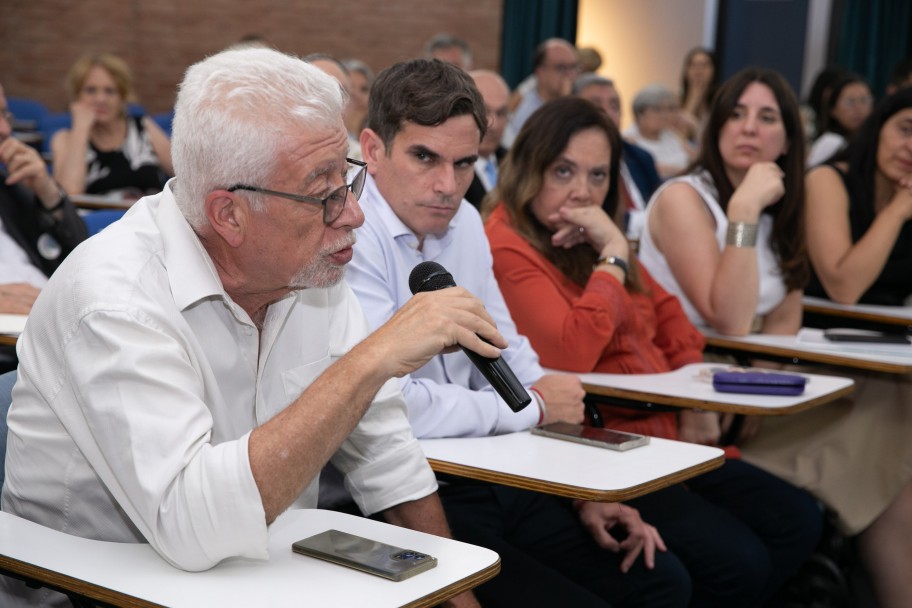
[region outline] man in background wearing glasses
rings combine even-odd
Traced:
[[[532,56],[533,71],[530,77],[518,86],[514,94],[519,99],[518,104],[512,114],[504,134],[503,145],[509,149],[525,122],[536,110],[549,101],[570,95],[574,81],[579,73],[579,56],[576,47],[567,41],[559,38],[550,38],[540,43],[535,49]]]
[[[225,51],[189,68],[177,99],[172,145],[176,174],[162,193],[139,201],[124,218],[88,242],[62,265],[38,300],[20,343],[20,372],[12,406],[3,510],[75,535],[117,542],[149,542],[164,559],[185,570],[204,570],[231,556],[267,559],[267,526],[287,508],[316,506],[318,473],[329,459],[346,474],[346,483],[366,513],[383,512],[389,522],[447,536],[433,475],[409,427],[404,403],[395,379],[458,344],[493,357],[507,344],[478,300],[458,287],[420,297],[371,335],[356,298],[341,279],[363,217],[357,199],[365,180],[361,166],[348,184],[347,135],[342,119],[344,96],[335,80],[314,67],[270,49]],[[7,593],[33,594],[20,583],[9,582]],[[475,605],[472,595],[462,594],[453,604]]]

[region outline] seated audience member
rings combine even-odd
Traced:
[[[630,125],[624,132],[624,136],[629,140],[647,150],[654,158],[659,174],[663,180],[681,173],[692,160],[692,149],[672,127],[676,109],[675,95],[663,85],[649,85],[638,92],[633,101],[634,124]]]
[[[13,115],[9,112],[2,86],[0,86],[0,182],[0,301],[0,314],[28,314],[47,279],[76,245],[86,238],[86,227],[66,195],[48,173],[46,165],[35,149],[11,136]],[[0,347],[0,373],[13,369],[16,364],[15,349],[11,347]]]
[[[500,143],[508,119],[509,87],[500,75],[490,70],[475,70],[470,73],[483,100],[488,121],[488,125],[479,147],[478,158],[475,162],[473,179],[465,195],[465,199],[478,209],[487,193],[497,184],[498,166],[507,151]]]
[[[886,91],[887,95],[891,95],[900,89],[912,86],[912,57],[908,57],[895,64],[891,72],[890,82],[887,84]]]
[[[844,73],[835,79],[826,90],[821,123],[821,132],[811,146],[808,156],[807,167],[813,167],[827,161],[847,145],[848,140],[869,115],[873,106],[873,98],[869,86],[860,75],[849,73]]]
[[[71,68],[66,82],[71,99],[72,128],[56,132],[51,141],[54,175],[68,194],[102,194],[118,192],[130,197],[160,191],[165,175],[174,175],[169,138],[150,117],[129,116],[126,104],[134,98],[132,76],[126,63],[118,57],[108,54],[82,56]]]
[[[912,156],[912,90],[902,90],[880,104],[860,128],[855,141],[829,164],[812,169],[807,176],[808,249],[814,273],[806,292],[810,295],[829,298],[844,305],[857,303],[904,306],[912,293]]]
[[[643,221],[646,203],[661,182],[654,159],[648,151],[624,139],[621,144],[621,160],[619,178],[609,185],[609,195],[605,200],[618,200],[616,214],[613,218],[624,230],[628,238],[634,241],[638,240],[643,227]],[[612,81],[595,74],[584,74],[574,83],[574,95],[592,102],[603,110],[618,129],[621,123],[621,101]]]
[[[473,59],[470,46],[467,41],[462,38],[443,33],[434,36],[428,41],[425,47],[425,57],[429,59],[438,59],[467,71],[473,69]]]
[[[714,53],[707,48],[695,47],[686,54],[682,65],[680,97],[676,102],[679,108],[674,122],[675,128],[683,139],[688,142],[698,142],[708,119],[710,106],[719,84],[719,73]]]
[[[330,457],[365,513],[383,512],[388,521],[443,535],[448,534],[433,475],[411,430],[396,379],[457,344],[495,358],[507,344],[478,300],[459,287],[417,297],[371,334],[357,300],[342,279],[363,215],[357,202],[366,173],[345,184],[347,140],[342,118],[345,96],[334,79],[302,61],[268,49],[246,49],[214,55],[189,68],[178,93],[174,128],[174,155],[179,177],[160,194],[142,199],[125,218],[91,239],[65,261],[37,301],[19,344],[21,363],[11,411],[2,510],[70,534],[114,542],[147,542],[168,562],[187,571],[204,570],[232,556],[267,560],[267,526],[288,507],[315,507],[318,473]],[[30,590],[23,582],[4,580],[5,605],[51,602],[49,590]],[[473,596],[464,593],[455,602],[476,606]]]
[[[912,89],[904,88],[883,100],[861,126],[846,150],[829,163],[811,170],[807,176],[807,246],[814,273],[807,293],[847,304],[908,305],[912,287],[912,125]],[[861,421],[855,414],[841,437],[805,448],[812,454],[824,449],[833,454],[835,440],[853,445],[839,449],[848,463],[865,467],[862,473],[874,487],[856,487],[873,509],[882,510],[873,524],[861,534],[859,546],[882,607],[912,606],[912,589],[907,576],[912,570],[912,516],[912,487],[910,469],[912,455],[908,440],[912,423],[908,378],[872,374],[865,386],[864,401],[855,407],[875,410]],[[876,437],[876,447],[861,437]],[[863,397],[856,389],[857,402]]]
[[[820,70],[815,77],[806,101],[800,108],[802,112],[802,117],[805,122],[805,130],[808,136],[808,141],[813,141],[824,132],[823,122],[826,112],[825,107],[828,94],[832,83],[846,73],[846,69],[837,65],[830,65]]]
[[[581,99],[566,99],[547,103],[529,119],[506,159],[496,202],[486,223],[496,277],[518,329],[527,336],[546,367],[582,373],[661,373],[701,360],[704,341],[699,331],[691,325],[676,299],[660,287],[632,256],[626,237],[610,217],[618,199],[610,199],[608,212],[602,208],[611,181],[618,178],[620,139],[616,126],[599,110]],[[816,501],[808,494],[739,459],[728,459],[722,467],[686,482],[630,501],[661,533],[668,548],[687,568],[693,582],[692,606],[762,606],[814,551],[820,531],[821,517]],[[669,439],[697,439],[704,443],[704,419],[716,414],[689,411],[662,413],[602,407],[605,427]]]
[[[324,53],[313,53],[301,58],[305,61],[317,67],[335,79],[343,90],[348,100],[346,107],[346,112],[351,100],[350,94],[352,87],[352,82],[349,70],[342,62],[331,55]],[[349,142],[349,146],[348,157],[357,160],[361,160],[360,146],[356,135],[347,130]]]
[[[723,334],[743,335],[750,331],[757,315],[764,333],[794,333],[800,326],[801,292],[808,275],[803,243],[803,167],[804,137],[794,96],[780,75],[770,70],[743,70],[723,85],[726,96],[718,95],[708,123],[696,169],[691,173],[664,183],[647,207],[647,225],[640,242],[640,259],[657,281],[679,298],[692,323],[711,326]],[[771,244],[757,248],[755,242]]]
[[[578,50],[579,58],[579,69],[580,73],[594,73],[602,66],[602,59],[601,55],[597,49],[593,47],[583,47]]]
[[[347,68],[351,82],[350,97],[345,111],[344,118],[347,131],[354,141],[358,140],[366,118],[370,89],[375,77],[373,70],[360,59],[343,59],[342,64]]]
[[[581,422],[584,392],[577,376],[544,374],[527,340],[516,332],[491,271],[491,256],[477,209],[462,202],[487,124],[483,102],[469,75],[440,61],[417,60],[394,65],[379,75],[372,90],[367,127],[360,138],[370,174],[362,201],[366,224],[357,230],[358,241],[348,279],[373,327],[380,327],[413,299],[407,281],[415,264],[433,260],[446,268],[460,285],[480,296],[510,345],[502,355],[535,400],[525,409],[513,413],[462,352],[439,356],[400,380],[415,434],[422,438],[483,436],[524,430],[538,423],[559,420]],[[475,591],[485,606],[687,606],[689,597],[689,582],[679,564],[666,553],[655,529],[643,523],[635,509],[608,503],[579,503],[577,514],[568,500],[515,488],[453,478],[439,489],[455,538],[497,550],[502,560],[502,573]]]
[[[802,290],[809,276],[805,231],[804,140],[798,107],[790,86],[777,72],[749,68],[736,74],[720,88],[712,109],[695,172],[664,184],[647,207],[647,226],[640,243],[640,260],[662,287],[679,298],[691,321],[727,335],[743,335],[753,330],[768,334],[794,334],[802,324]],[[854,396],[801,413],[780,417],[765,417],[758,433],[740,445],[746,460],[813,493],[835,512],[841,532],[857,536],[862,557],[872,575],[880,606],[906,606],[889,598],[908,589],[912,520],[912,445],[908,440],[912,423],[908,379],[856,372]],[[828,373],[848,375],[843,367]]]
[[[524,123],[532,113],[547,101],[571,95],[573,83],[579,72],[579,59],[576,47],[565,40],[558,38],[550,38],[539,44],[533,52],[532,63],[534,82],[524,89],[518,88],[521,98],[511,116],[505,134],[504,144],[508,149]]]

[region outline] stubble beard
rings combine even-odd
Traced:
[[[301,268],[293,278],[290,285],[292,289],[325,288],[335,285],[341,281],[345,273],[345,265],[337,265],[332,263],[328,256],[332,253],[344,248],[354,246],[356,238],[353,232],[349,232],[345,237],[334,243],[321,249],[313,261]]]

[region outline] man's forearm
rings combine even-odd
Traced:
[[[452,537],[438,494],[434,493],[417,500],[401,503],[382,512],[384,518],[388,523],[447,538]]]

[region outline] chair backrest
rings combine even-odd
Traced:
[[[17,378],[17,372],[14,370],[0,375],[0,489],[2,489],[5,476],[4,474],[6,453],[7,435],[7,414],[12,401],[12,397],[11,392]]]
[[[125,211],[119,210],[100,210],[87,213],[82,217],[87,229],[89,236],[96,234],[113,222],[119,220],[125,213]]]
[[[153,115],[152,118],[157,124],[170,138],[172,131],[172,126],[174,115],[173,110],[169,112]]]
[[[7,108],[15,117],[17,121],[25,121],[35,123],[35,129],[50,112],[44,104],[36,100],[25,98],[7,97]]]
[[[71,128],[72,124],[72,118],[70,112],[63,112],[59,113],[49,113],[39,124],[39,129],[43,137],[42,147],[44,152],[50,152],[50,143],[53,135],[59,130],[66,128]]]

